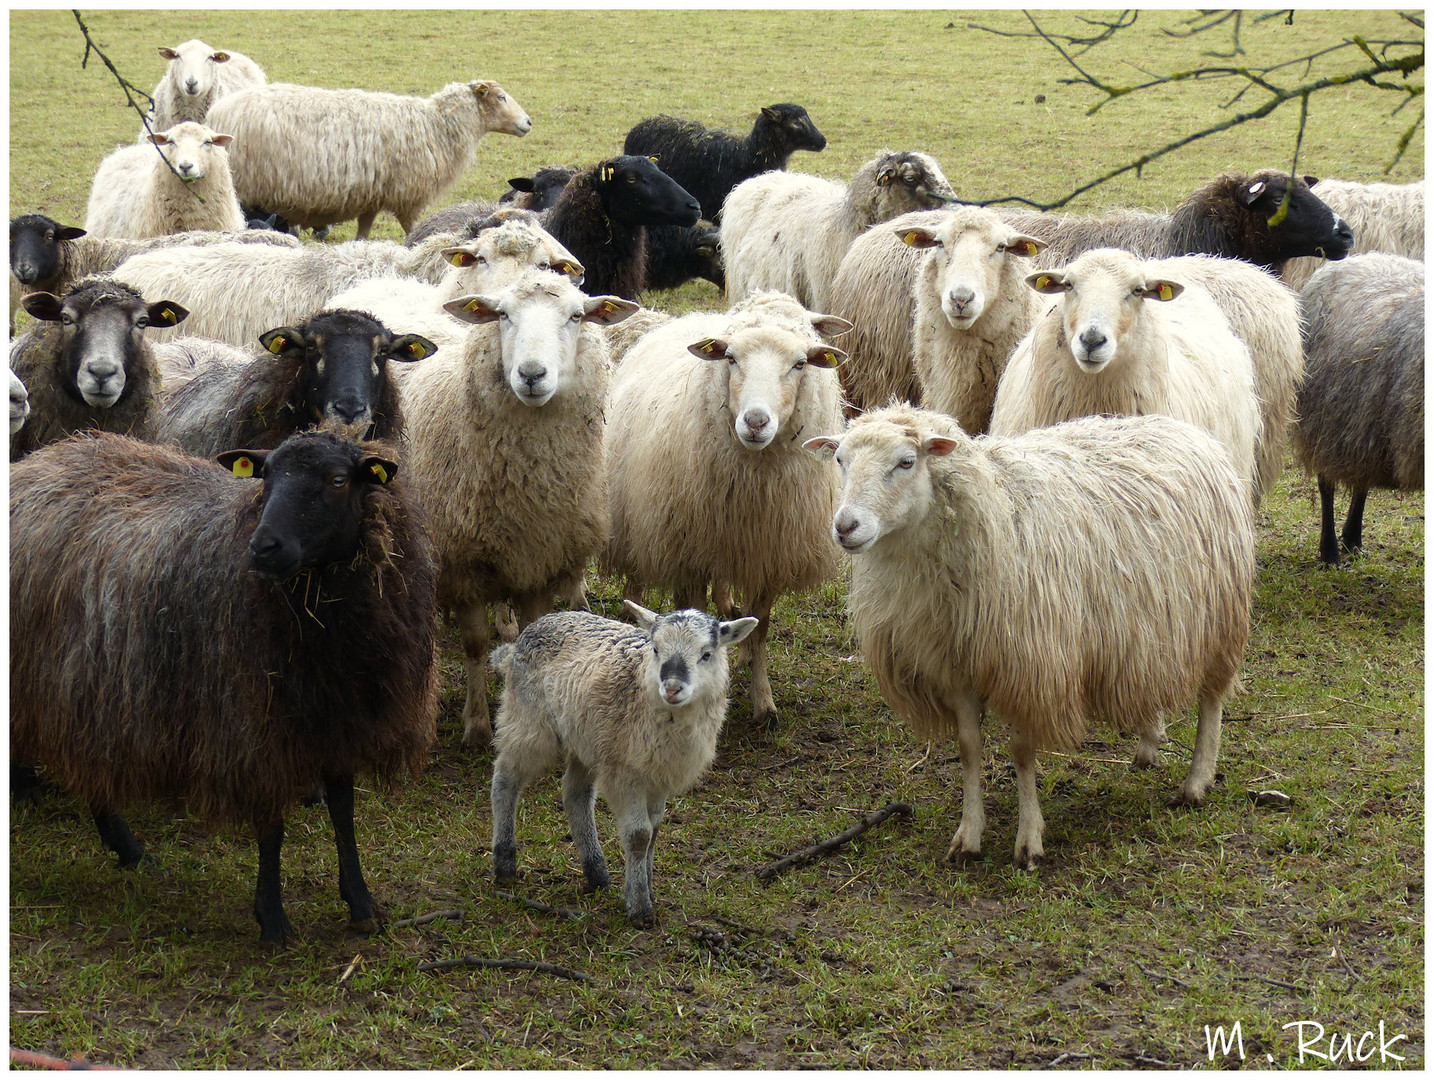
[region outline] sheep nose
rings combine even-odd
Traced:
[[[1103,332],[1097,329],[1091,328],[1080,334],[1079,341],[1088,353],[1093,352],[1107,343],[1107,337]]]
[[[198,82],[196,78],[190,78],[186,80],[185,89],[188,94],[193,95],[197,93],[198,87]]]
[[[86,369],[91,378],[100,383],[104,383],[115,376],[120,371],[120,364],[112,360],[105,359],[103,360],[94,360],[86,365]]]
[[[839,539],[847,539],[859,526],[859,521],[855,515],[846,510],[842,510],[837,514],[833,524],[834,529]]]
[[[539,364],[530,362],[519,365],[518,372],[520,377],[531,389],[547,376],[546,368]]]
[[[360,417],[367,409],[367,405],[356,398],[346,398],[335,401],[332,405],[333,411],[339,414],[345,422],[352,423]]]
[[[953,305],[958,313],[964,313],[966,308],[975,299],[973,290],[964,287],[951,291],[950,296]]]
[[[1337,237],[1342,241],[1348,243],[1352,243],[1354,236],[1352,228],[1348,223],[1341,219],[1335,231]]]
[[[666,680],[663,685],[664,697],[670,703],[676,703],[680,699],[685,688],[684,684],[677,680]]]
[[[764,410],[750,409],[743,414],[743,422],[752,434],[760,434],[769,423],[771,418]]]

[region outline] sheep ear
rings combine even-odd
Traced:
[[[277,355],[304,347],[304,337],[296,328],[286,326],[273,329],[261,335],[259,340],[264,349],[272,354]]]
[[[25,296],[22,300],[22,306],[33,317],[39,320],[53,322],[60,320],[61,308],[61,301],[56,295],[46,292],[37,292]]]
[[[585,268],[579,264],[570,260],[562,259],[553,263],[552,269],[569,277],[577,284],[581,284],[585,274]]]
[[[491,299],[476,295],[469,295],[445,302],[442,307],[450,314],[462,321],[475,324],[487,323],[497,320],[499,313],[495,304]]]
[[[719,623],[719,645],[728,646],[739,643],[746,638],[755,630],[759,623],[759,619],[755,617],[746,617],[735,620]]]
[[[657,613],[652,611],[629,599],[625,599],[624,603],[636,620],[638,626],[646,632],[650,633],[653,625],[659,617]]]
[[[212,135],[210,140],[213,144],[222,148],[226,148],[233,142],[233,136],[229,134],[216,134]]]
[[[928,455],[943,457],[949,455],[957,445],[956,440],[942,436],[930,435],[923,440],[923,448]]]
[[[810,320],[814,329],[824,337],[835,337],[846,333],[854,328],[854,324],[847,320],[838,316],[820,313],[811,313]]]
[[[186,319],[190,313],[188,309],[171,301],[161,301],[149,305],[147,311],[151,326],[172,327]]]
[[[367,455],[358,464],[358,471],[361,478],[382,485],[388,484],[396,475],[398,467],[394,461],[374,455]]]
[[[512,189],[520,192],[532,194],[535,191],[536,187],[533,177],[517,177],[510,178],[507,182]]]
[[[924,249],[942,246],[942,242],[932,229],[908,226],[894,230],[895,235],[899,236],[905,244],[917,249]]]
[[[424,359],[434,354],[439,349],[431,340],[415,334],[407,334],[394,339],[387,354],[390,359],[402,362],[410,362]]]
[[[1030,274],[1026,278],[1026,283],[1034,290],[1040,293],[1053,295],[1069,291],[1071,287],[1067,281],[1059,273],[1047,271]]]
[[[56,238],[62,240],[71,240],[86,235],[86,230],[79,227],[60,226],[56,231]]]
[[[1008,253],[1021,257],[1033,257],[1048,246],[1047,242],[1026,235],[1017,235],[1006,242],[1005,248]]]
[[[589,298],[584,301],[584,312],[583,321],[606,326],[622,321],[640,308],[635,302],[611,295],[603,295]]]
[[[173,49],[168,47],[160,46],[157,50],[160,56],[168,60],[172,60],[177,58],[179,54]]]
[[[1266,189],[1266,182],[1262,180],[1257,180],[1247,185],[1240,193],[1240,200],[1246,206],[1251,206],[1260,196]]]
[[[464,247],[449,247],[440,250],[440,255],[448,260],[455,267],[467,267],[476,261],[476,254]]]
[[[212,54],[211,59],[217,63],[223,63],[230,60],[230,54],[220,51]]]
[[[818,436],[805,441],[802,445],[804,449],[820,460],[832,460],[840,445],[839,437],[833,436]]]
[[[723,340],[711,338],[705,338],[687,347],[688,351],[699,358],[716,360],[729,359],[727,343]]]
[[[1319,178],[1314,176],[1306,175],[1301,177],[1308,186],[1312,187],[1319,182]]]
[[[876,182],[878,186],[886,186],[890,184],[895,174],[894,168],[888,166],[880,171],[877,177]]]
[[[262,477],[264,464],[270,451],[239,449],[221,453],[214,458],[218,463],[239,478],[255,478]]]
[[[1145,299],[1163,301],[1171,301],[1184,291],[1184,286],[1175,282],[1163,280],[1157,281],[1148,283],[1144,289],[1138,291],[1138,295]]]
[[[831,369],[838,367],[848,359],[848,355],[843,351],[833,346],[825,345],[814,345],[808,348],[806,360],[807,364],[818,368]]]
[[[493,85],[490,81],[476,81],[470,85],[475,96],[480,99],[486,97]]]
[[[615,164],[611,161],[601,162],[598,168],[598,181],[603,184],[610,183],[615,178]]]
[[[779,122],[781,119],[781,114],[775,109],[771,107],[761,107],[761,115],[773,122]]]
[[[148,141],[157,146],[163,146],[168,145],[170,141],[164,133],[160,132],[151,132],[146,138]]]

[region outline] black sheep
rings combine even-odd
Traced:
[[[720,232],[708,222],[700,221],[694,226],[650,226],[647,230],[647,267],[645,289],[662,289],[675,288],[694,278],[703,278],[724,289],[725,283],[720,252]]]
[[[798,150],[821,151],[827,142],[802,106],[785,103],[763,107],[750,132],[744,139],[699,123],[664,115],[643,119],[627,133],[624,154],[654,156],[660,167],[700,201],[703,218],[719,223],[723,200],[738,183],[762,172],[785,169],[792,153]]]
[[[577,170],[566,166],[545,166],[540,168],[530,177],[517,177],[508,179],[510,190],[500,196],[499,204],[511,204],[540,213],[552,206]]]
[[[280,942],[292,934],[280,897],[279,862],[286,808],[323,782],[339,854],[339,890],[356,929],[375,930],[383,918],[362,877],[353,830],[353,776],[365,772],[384,780],[420,772],[436,732],[436,562],[419,521],[396,484],[391,450],[316,432],[293,437],[271,453],[239,450],[223,455],[221,467],[171,449],[102,433],[48,446],[11,468],[11,762],[43,767],[48,777],[89,804],[103,841],[128,867],[145,854],[118,811],[131,803],[178,797],[204,822],[251,824],[259,839],[259,867],[254,909],[263,941]]]

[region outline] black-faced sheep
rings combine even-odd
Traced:
[[[1234,691],[1248,634],[1254,559],[1252,512],[1246,486],[1214,439],[1188,424],[1163,416],[1081,419],[1012,438],[970,438],[945,415],[905,407],[884,409],[855,418],[846,434],[810,439],[806,447],[841,463],[844,486],[830,535],[853,558],[848,607],[854,630],[887,703],[924,738],[957,730],[963,778],[962,819],[946,856],[951,861],[979,855],[985,819],[981,789],[981,716],[990,707],[1011,725],[1019,804],[1014,863],[1028,869],[1044,854],[1035,772],[1036,751],[1079,747],[1088,717],[1106,717],[1117,729],[1141,734],[1137,765],[1155,765],[1166,716],[1197,698],[1199,719],[1191,768],[1175,801],[1200,805],[1214,782],[1223,704]]]
[[[918,151],[882,151],[858,170],[849,185],[798,173],[769,172],[745,181],[734,188],[723,207],[722,248],[729,298],[735,301],[757,290],[785,291],[813,310],[826,310],[831,287],[848,246],[869,226],[911,211],[933,209],[953,200],[954,194],[935,159]]]
[[[159,55],[169,62],[164,76],[155,88],[147,120],[151,131],[164,131],[185,120],[202,124],[211,105],[217,100],[240,89],[265,84],[267,80],[263,71],[253,60],[241,53],[214,49],[195,38],[171,48],[163,46],[158,48]]]
[[[647,262],[644,289],[671,289],[695,278],[706,279],[721,288],[725,288],[725,276],[721,262],[719,230],[700,220],[696,225],[684,227],[658,225],[647,227]]]
[[[726,647],[744,639],[757,626],[754,617],[723,622],[695,609],[660,615],[629,602],[638,628],[581,611],[550,614],[529,625],[513,643],[494,650],[490,663],[505,680],[494,743],[496,754],[491,787],[494,871],[498,883],[513,881],[516,876],[515,810],[524,786],[560,765],[564,766],[563,802],[589,890],[611,884],[594,821],[595,796],[601,793],[613,812],[624,855],[626,912],[631,924],[644,927],[653,921],[652,873],[655,843],[667,800],[694,787],[713,760],[726,712],[729,671]]]
[[[148,303],[138,292],[104,275],[82,279],[59,297],[46,292],[27,295],[24,308],[40,322],[11,346],[10,366],[26,387],[33,414],[27,424],[10,438],[10,457],[12,462],[33,450],[77,431],[99,430],[152,438],[157,419],[160,378],[152,346],[144,337],[148,326],[173,326],[187,317],[186,309],[169,300]]]
[[[802,106],[784,103],[762,107],[750,133],[743,139],[697,122],[664,115],[643,119],[626,134],[623,154],[653,156],[662,169],[699,200],[703,217],[718,223],[726,197],[736,185],[763,172],[785,169],[792,154],[798,150],[820,152],[828,143]]]
[[[1328,565],[1338,564],[1341,550],[1352,553],[1361,549],[1364,502],[1369,488],[1422,489],[1424,482],[1424,322],[1425,300],[1423,263],[1397,256],[1371,252],[1323,268],[1310,278],[1300,295],[1305,326],[1306,376],[1297,401],[1298,421],[1291,435],[1297,463],[1317,476],[1321,502],[1320,559]],[[1340,538],[1335,535],[1334,495],[1337,484],[1353,489],[1348,513]]]
[[[423,210],[456,181],[474,158],[479,141],[488,131],[523,136],[533,127],[529,115],[493,80],[449,83],[427,99],[353,89],[335,90],[281,83],[245,89],[225,97],[212,106],[206,122],[235,136],[232,165],[236,190],[243,201],[278,213],[296,226],[316,228],[357,217],[357,238],[367,238],[377,214],[385,209],[394,214],[405,233],[419,220]]]
[[[549,209],[578,170],[567,166],[542,166],[530,177],[516,177],[508,179],[509,189],[499,197],[499,204],[510,204],[537,212]]]
[[[1313,192],[1354,229],[1354,242],[1350,254],[1377,251],[1422,261],[1424,257],[1424,180],[1406,184],[1367,183],[1337,180],[1309,178]],[[1297,292],[1324,263],[1322,259],[1306,257],[1292,260],[1285,265],[1280,277]]]
[[[386,780],[420,772],[436,732],[435,564],[418,519],[394,485],[393,453],[380,444],[360,445],[323,432],[297,436],[272,452],[226,452],[223,468],[174,450],[106,434],[55,443],[13,467],[10,476],[11,756],[16,764],[42,766],[47,776],[89,804],[103,841],[127,867],[145,853],[119,813],[129,803],[182,797],[191,813],[210,823],[249,823],[258,837],[259,865],[254,908],[264,942],[281,942],[293,933],[280,896],[279,864],[286,809],[323,782],[339,855],[339,890],[356,929],[375,930],[383,917],[362,876],[353,829],[353,776],[365,772]]]
[[[227,148],[233,137],[199,123],[184,122],[150,136],[136,145],[120,148],[107,157],[96,172],[87,208],[85,231],[96,237],[120,237],[143,238],[194,230],[243,231],[246,223],[233,185]]]

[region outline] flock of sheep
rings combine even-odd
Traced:
[[[624,852],[626,913],[638,926],[653,919],[652,854],[667,799],[695,785],[712,759],[727,706],[730,645],[750,664],[753,720],[777,719],[765,651],[774,601],[851,569],[848,614],[888,704],[923,735],[956,730],[965,792],[950,860],[982,851],[981,720],[988,707],[1010,724],[1020,806],[1014,861],[1030,868],[1043,854],[1035,752],[1078,746],[1092,716],[1139,736],[1135,765],[1156,765],[1166,716],[1198,702],[1195,754],[1176,801],[1201,804],[1214,779],[1223,705],[1236,683],[1249,631],[1256,509],[1278,474],[1288,440],[1320,485],[1325,563],[1359,549],[1366,490],[1423,485],[1423,185],[1363,185],[1265,172],[1216,176],[1170,212],[1061,216],[964,206],[928,153],[880,150],[844,184],[786,170],[791,155],[827,144],[802,106],[769,105],[742,138],[665,116],[638,122],[618,156],[517,178],[500,204],[465,203],[422,216],[471,163],[484,133],[526,134],[533,121],[496,82],[453,82],[426,98],[270,83],[250,59],[193,40],[174,47],[139,141],[100,163],[83,229],[32,213],[11,221],[11,302],[37,321],[11,345],[11,622],[12,789],[44,777],[88,801],[103,841],[128,866],[144,854],[119,811],[134,801],[178,795],[203,819],[251,823],[261,850],[254,911],[265,941],[290,936],[278,885],[285,810],[321,786],[336,830],[342,895],[358,928],[382,919],[359,869],[352,778],[417,772],[435,736],[438,615],[452,615],[467,658],[463,742],[493,746],[493,861],[500,881],[517,873],[514,808],[528,780],[563,765],[563,801],[589,887],[610,883],[592,815],[597,792],[612,805]],[[587,613],[583,577],[594,559],[629,585],[670,591],[675,614],[630,605],[636,627]],[[696,277],[725,285],[727,307],[677,317],[636,303],[642,294]],[[327,245],[296,237],[355,217],[359,240]],[[405,244],[365,239],[384,210],[408,233]],[[1354,491],[1342,538],[1334,537],[1334,485]],[[496,723],[489,718],[489,665],[504,681]]]

